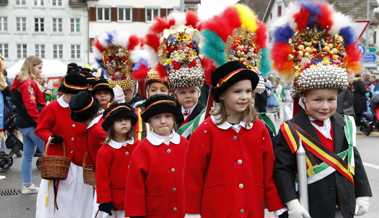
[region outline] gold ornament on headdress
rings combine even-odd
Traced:
[[[125,48],[120,46],[112,45],[105,49],[103,58],[105,67],[106,67],[108,74],[112,77],[119,73],[121,75],[116,75],[122,78],[119,79],[123,79],[125,78],[130,74],[131,70],[131,62],[129,59],[129,51]]]

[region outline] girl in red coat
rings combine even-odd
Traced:
[[[124,209],[125,187],[128,169],[129,158],[136,144],[133,137],[131,135],[132,131],[132,127],[136,122],[137,119],[135,114],[131,108],[126,104],[113,103],[104,113],[104,118],[102,126],[108,133],[108,138],[105,143],[100,148],[97,153],[96,168],[96,185],[97,203],[99,203],[99,211],[106,213],[107,215],[101,217],[111,217],[124,218]]]
[[[273,178],[274,155],[269,133],[262,121],[257,119],[252,100],[253,92],[259,80],[258,75],[244,65],[236,61],[232,61],[220,66],[211,76],[211,84],[213,88],[214,99],[217,104],[210,117],[205,120],[191,136],[186,159],[185,179],[186,185],[186,198],[185,217],[208,218],[263,218],[265,208],[279,213],[284,210],[277,191]]]
[[[183,206],[184,198],[184,180],[183,175],[185,150],[187,146],[186,139],[178,135],[174,130],[175,122],[177,123],[182,120],[181,112],[175,99],[171,96],[158,94],[151,97],[145,102],[142,117],[145,122],[148,122],[152,130],[147,134],[146,138],[141,141],[135,150],[131,158],[129,172],[127,179],[126,198],[126,204],[125,206],[126,216],[134,218],[138,217],[151,218],[183,218],[184,214]]]

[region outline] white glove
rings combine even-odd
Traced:
[[[125,96],[122,88],[118,85],[117,85],[113,88],[114,96],[114,102],[121,103],[125,103]]]
[[[201,218],[201,215],[199,214],[185,214],[184,218]]]
[[[370,202],[369,204],[370,197],[357,197],[356,200],[355,214],[356,216],[360,216],[366,214],[368,212],[369,206]]]
[[[286,203],[288,210],[288,218],[311,218],[309,214],[305,208],[299,203],[298,199],[294,199]]]

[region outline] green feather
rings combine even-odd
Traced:
[[[270,73],[271,69],[271,65],[269,57],[269,50],[267,48],[263,48],[261,51],[260,71],[263,77],[265,77]]]
[[[224,51],[225,45],[223,41],[217,34],[210,30],[204,30],[203,32],[202,30],[202,35],[204,38],[204,43],[201,49],[201,53],[207,57],[215,61],[218,66],[219,66],[225,63],[226,61],[224,54]]]

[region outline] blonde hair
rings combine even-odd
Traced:
[[[25,59],[25,60],[18,75],[17,75],[19,80],[24,81],[30,79],[36,79],[36,76],[34,75],[33,68],[34,67],[42,63],[42,61],[39,57],[35,56],[30,56]]]
[[[216,103],[216,106],[212,108],[210,113],[211,115],[219,117],[218,121],[219,123],[217,124],[221,124],[223,123],[227,120],[228,114],[227,114],[225,105],[223,101],[220,101],[220,103]],[[254,99],[251,104],[247,107],[245,111],[242,112],[241,116],[240,121],[244,121],[246,124],[251,123],[255,121],[257,117],[257,113],[253,105],[254,105]]]

